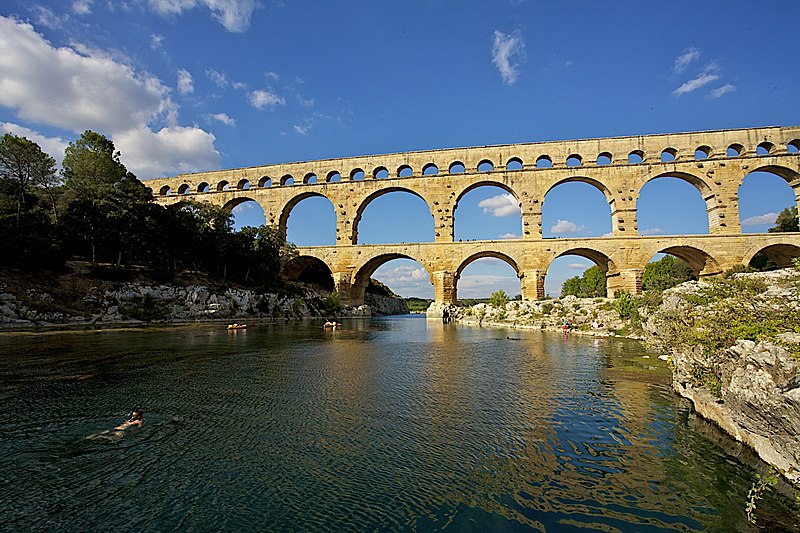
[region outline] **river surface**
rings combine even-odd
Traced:
[[[233,333],[217,325],[128,330],[0,335],[0,529],[11,531],[619,531],[748,531],[744,508],[756,471],[753,455],[692,414],[689,405],[671,392],[668,367],[633,341],[448,325],[411,316],[347,322],[337,331],[323,331],[319,323],[257,324]],[[770,491],[758,506],[763,514],[791,524],[791,501]],[[136,406],[144,408],[144,425],[122,432],[110,431]]]

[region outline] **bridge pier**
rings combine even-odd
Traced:
[[[361,295],[360,300],[353,294],[354,288],[351,282],[351,277],[352,275],[350,271],[332,272],[335,289],[339,297],[339,304],[343,306],[355,306],[363,304],[363,291]]]
[[[523,300],[540,300],[545,298],[545,287],[544,289],[545,278],[547,271],[545,270],[535,269],[533,270],[525,270],[520,272],[521,288],[521,293]]]
[[[457,304],[457,291],[456,287],[457,277],[454,273],[447,271],[435,271],[431,276],[431,281],[434,287],[434,298],[437,303]]]
[[[638,295],[642,294],[642,280],[645,269],[631,268],[626,269],[620,269],[617,273],[607,277],[607,293],[608,297],[612,298],[616,296],[621,292],[627,292],[632,295]]]

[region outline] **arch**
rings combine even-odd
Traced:
[[[318,178],[316,174],[312,172],[309,172],[304,176],[303,181],[304,184],[316,184],[318,180]]]
[[[523,161],[518,157],[512,157],[507,161],[506,166],[506,170],[516,171],[517,170],[522,170],[523,166]]]
[[[756,172],[768,172],[776,175],[784,179],[788,183],[794,182],[800,178],[800,173],[793,169],[778,165],[764,165],[762,166],[757,166],[753,169],[749,169],[748,174],[743,175],[739,184],[740,187],[745,177],[751,173]]]
[[[477,172],[489,172],[494,170],[494,164],[491,160],[487,159],[482,159],[478,164],[476,168]]]
[[[397,172],[397,176],[400,177],[409,177],[413,176],[413,171],[412,167],[406,164],[405,164],[398,167]]]
[[[379,179],[384,179],[389,177],[388,169],[386,167],[382,166],[378,166],[373,170],[372,174],[374,178]]]
[[[208,183],[206,182],[201,182],[197,187],[196,192],[199,193],[207,193],[210,191],[210,187]]]
[[[757,145],[756,150],[757,155],[768,155],[772,153],[775,149],[775,145],[769,141],[765,141]]]
[[[351,279],[350,300],[353,302],[363,303],[365,291],[370,279],[376,270],[384,264],[395,259],[408,259],[419,263],[426,271],[430,277],[431,273],[430,268],[420,260],[409,255],[397,252],[379,255],[371,258],[356,268]]]
[[[335,170],[329,172],[326,176],[326,182],[330,183],[339,182],[340,182],[341,178],[341,175],[339,171]]]
[[[489,186],[498,187],[510,194],[519,202],[519,195],[508,185],[502,182],[485,179],[468,185],[457,194],[455,200],[453,209],[455,210],[458,204],[465,195],[475,189],[485,186]]]
[[[216,190],[219,191],[226,191],[230,189],[229,182],[225,180],[221,180],[217,185]]]
[[[169,185],[163,185],[159,190],[159,195],[164,196],[170,195],[171,194],[171,190]]]
[[[694,275],[698,277],[718,274],[722,272],[720,265],[710,254],[703,250],[695,247],[689,246],[676,245],[660,249],[655,253],[662,253],[674,256],[688,264],[692,270]],[[647,264],[641,266],[644,269]]]
[[[736,143],[729,145],[726,151],[726,157],[737,157],[743,154],[744,149],[743,145]]]
[[[776,167],[766,166],[744,175],[737,189],[737,203],[740,226],[742,233],[767,233],[775,224],[778,214],[786,208],[796,205],[795,193],[789,183],[795,180],[797,175],[787,169],[783,169],[780,174],[774,171]]]
[[[365,173],[363,169],[359,168],[354,168],[350,173],[350,180],[359,181],[364,180],[365,177]]]
[[[704,160],[709,158],[712,154],[712,150],[708,145],[703,145],[696,148],[694,156],[695,160]]]
[[[604,183],[596,179],[578,175],[562,178],[548,187],[542,199],[541,209],[542,216],[541,221],[543,238],[562,238],[609,235],[615,226],[612,217],[616,203],[611,191]],[[565,205],[582,205],[580,210],[567,209]],[[585,184],[591,186],[569,185],[557,191],[555,189],[566,184]]]
[[[244,178],[237,183],[237,187],[235,187],[239,190],[246,190],[250,188],[250,182],[248,179]]]
[[[670,162],[674,161],[677,157],[677,149],[669,147],[664,149],[661,153],[661,162]]]
[[[433,222],[433,212],[431,208],[431,204],[418,192],[408,188],[400,186],[394,186],[381,189],[373,192],[360,201],[353,219],[351,231],[352,231],[351,238],[348,242],[357,243],[358,231],[358,226],[365,210],[372,201],[387,194],[395,192],[402,192],[409,193],[421,199],[425,204],[431,217],[431,225]]]
[[[773,261],[777,267],[782,268],[792,266],[792,258],[800,257],[800,247],[792,244],[777,243],[769,245],[758,245],[752,248],[745,253],[742,263],[748,266],[755,256],[760,253],[764,255]]]
[[[550,185],[545,192],[544,197],[556,187],[568,182],[580,182],[589,184],[598,189],[605,197],[607,201],[613,208],[614,202],[614,198],[611,192],[604,183],[596,179],[585,176],[571,176],[562,179]]]
[[[239,196],[228,201],[223,205],[223,209],[231,212],[238,206],[247,202],[252,201],[258,203],[257,201],[251,198],[244,196]]]
[[[262,176],[259,180],[258,182],[258,186],[262,188],[267,188],[271,186],[272,184],[272,180],[270,177],[266,176]]]
[[[456,174],[463,173],[466,171],[464,163],[460,161],[453,161],[449,166],[447,171],[451,174]]]
[[[632,150],[628,155],[628,164],[638,164],[643,162],[645,154],[642,150]]]
[[[500,252],[488,250],[486,251],[481,251],[473,254],[462,260],[456,270],[456,280],[460,277],[464,269],[477,259],[486,258],[493,258],[501,260],[505,262],[512,267],[519,277],[520,272],[520,268],[515,260],[509,256]]]
[[[326,196],[320,192],[316,191],[311,192],[307,191],[296,195],[289,200],[283,207],[280,214],[278,226],[281,233],[285,238],[287,234],[288,222],[292,209],[305,199],[313,197],[321,197],[327,199],[331,204],[334,209],[335,214],[335,207],[332,201]]]
[[[280,185],[283,186],[289,186],[294,185],[294,177],[290,174],[286,174],[280,178]]]
[[[631,197],[635,201],[638,226],[637,234],[641,236],[650,236],[664,234],[709,234],[712,229],[712,212],[717,206],[717,197],[708,181],[702,176],[680,171],[669,171],[648,175]],[[669,179],[648,190],[647,185],[662,178],[675,178],[691,186],[683,190],[681,184],[669,183]],[[663,217],[669,205],[681,205],[681,214],[677,217]],[[693,193],[692,188],[699,192],[699,198]]]
[[[536,160],[535,164],[537,168],[552,168],[552,159],[547,155],[540,155]]]
[[[335,285],[331,269],[324,261],[312,256],[297,256],[286,263],[282,270],[281,275],[286,281],[299,282],[309,284],[330,292],[335,291]]]
[[[437,165],[433,163],[429,163],[425,165],[424,164],[422,171],[423,175],[438,175],[439,171]]]
[[[184,183],[184,184],[180,185],[177,190],[177,193],[181,195],[189,194],[191,192],[190,187],[188,184]]]
[[[712,189],[708,182],[702,177],[691,173],[679,171],[669,171],[648,176],[641,184],[636,192],[637,194],[637,199],[641,194],[642,188],[648,183],[656,179],[666,177],[678,178],[694,186],[700,192],[704,199],[712,195]]]
[[[787,153],[793,154],[797,154],[800,150],[800,139],[796,139],[789,141],[787,144]]]
[[[610,165],[613,161],[613,157],[611,153],[607,152],[603,152],[598,154],[596,162],[597,166]]]
[[[566,166],[571,167],[576,167],[581,166],[583,161],[582,157],[578,154],[572,154],[567,157],[566,162]]]
[[[582,247],[570,248],[558,253],[549,259],[547,266],[548,271],[554,260],[569,255],[576,255],[587,259],[595,263],[606,276],[616,274],[618,270],[616,265],[611,258],[602,251],[590,248]]]

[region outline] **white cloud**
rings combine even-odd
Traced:
[[[116,148],[121,152],[121,159],[127,168],[141,179],[153,178],[169,173],[181,173],[219,168],[220,154],[214,147],[215,135],[196,127],[171,126],[154,132],[145,127],[136,128],[113,136]]]
[[[294,131],[301,135],[306,135],[310,132],[313,127],[313,123],[310,121],[306,121],[302,124],[297,124],[293,126]]]
[[[153,10],[162,15],[176,15],[199,6],[205,6],[211,11],[213,16],[230,32],[244,32],[249,28],[252,14],[258,6],[257,0],[149,0],[149,5]]]
[[[150,41],[150,45],[151,49],[155,50],[161,47],[163,44],[164,39],[165,39],[163,35],[156,34],[152,34],[151,37]]]
[[[604,238],[613,237],[613,232],[609,232],[607,233],[603,234],[599,237]]]
[[[208,78],[220,88],[225,88],[230,82],[225,74],[217,71],[213,69],[207,69],[205,72]]]
[[[381,281],[388,284],[398,284],[411,282],[416,283],[421,282],[430,283],[430,276],[424,268],[410,265],[405,265],[387,269],[382,269],[379,275]]]
[[[272,89],[267,90],[255,90],[248,93],[248,98],[250,105],[260,110],[266,107],[273,107],[277,105],[285,105],[285,101],[284,98],[275,93]]]
[[[189,94],[193,93],[194,89],[193,84],[193,79],[191,74],[188,70],[182,69],[178,69],[177,74],[177,88],[180,94]]]
[[[522,236],[512,233],[508,232],[510,233],[505,233],[499,236],[500,239],[507,240],[520,239],[521,237]]]
[[[684,71],[688,65],[700,58],[700,51],[693,47],[691,47],[684,50],[682,54],[676,57],[673,67],[673,72],[680,73]]]
[[[509,192],[482,200],[478,204],[478,206],[483,208],[483,213],[489,213],[497,217],[502,217],[522,214],[517,201]]]
[[[571,263],[566,266],[570,269],[576,269],[574,270],[582,269],[586,269],[593,265],[589,264],[583,263]]]
[[[47,137],[35,131],[23,126],[17,124],[6,122],[0,124],[0,132],[4,133],[9,133],[26,138],[38,144],[44,152],[54,158],[59,166],[63,159],[65,150],[69,142],[61,137]]]
[[[236,126],[236,121],[231,117],[225,113],[217,113],[208,115],[208,119],[215,120],[229,126],[234,127]]]
[[[53,11],[46,7],[40,6],[35,6],[31,9],[36,15],[36,22],[40,25],[47,27],[51,29],[56,29],[60,27],[69,19],[69,15],[67,14],[60,16],[56,15]]]
[[[74,14],[80,15],[84,15],[91,14],[92,0],[74,0],[72,4],[72,10]]]
[[[519,64],[514,59],[522,60],[524,57],[524,44],[518,31],[513,34],[507,34],[495,30],[492,48],[492,61],[498,69],[504,82],[509,85],[514,84],[517,80],[519,73]]]
[[[726,84],[722,86],[712,90],[709,94],[709,98],[715,99],[720,97],[728,93],[736,90],[736,86],[732,84]]]
[[[559,219],[555,225],[551,227],[550,231],[554,234],[575,234],[583,232],[586,228],[584,226],[575,224],[575,223],[568,220]]]
[[[774,224],[778,216],[778,213],[771,213],[767,213],[746,218],[740,223],[744,226],[753,226],[770,224]]]
[[[664,234],[664,230],[660,228],[657,227],[655,228],[642,229],[639,234],[643,236],[648,236],[659,235]]]
[[[255,202],[247,201],[235,206],[232,210],[232,214],[239,215],[248,211],[252,211],[256,209],[256,206]]]
[[[674,95],[679,96],[699,89],[719,79],[719,75],[712,73],[717,70],[716,66],[712,64],[707,67],[696,77],[684,83],[673,91]]]

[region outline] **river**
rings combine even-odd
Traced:
[[[573,531],[748,531],[744,507],[755,475],[753,455],[692,414],[690,406],[671,392],[669,368],[635,341],[449,325],[410,316],[348,321],[337,331],[323,331],[319,322],[259,324],[232,333],[215,324],[160,328],[0,335],[0,529],[11,531],[375,531]],[[797,511],[790,501],[769,490],[759,507],[764,516],[785,517]],[[108,432],[139,405],[144,409],[144,425],[122,432]]]

